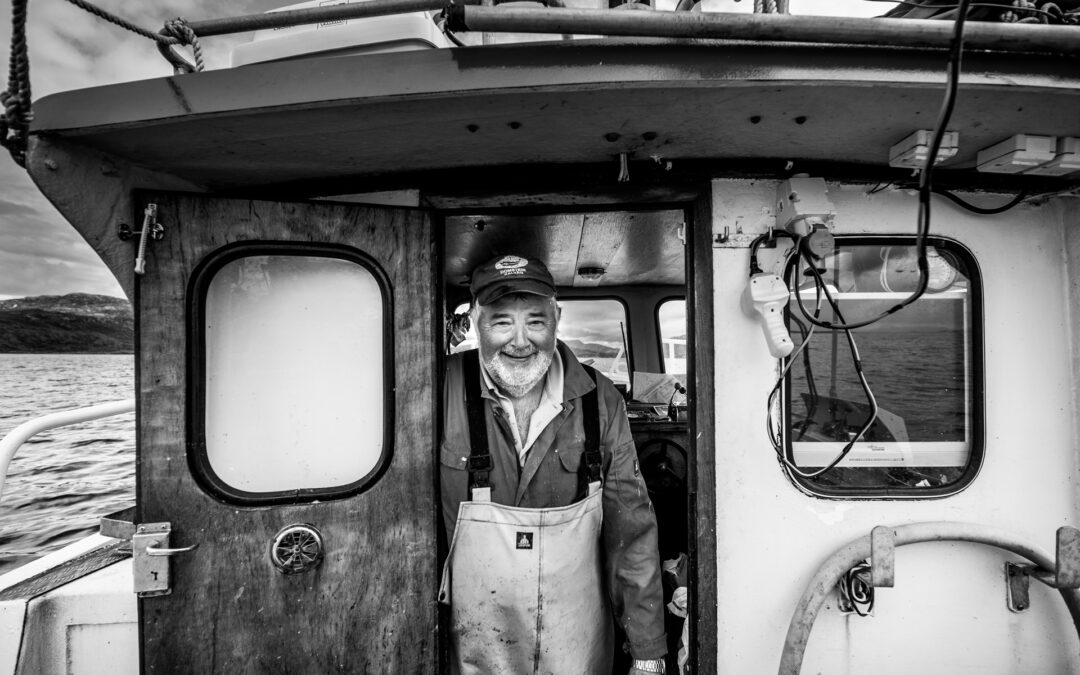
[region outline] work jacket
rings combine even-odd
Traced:
[[[557,343],[564,366],[563,409],[538,436],[521,466],[507,417],[490,390],[481,385],[493,469],[490,475],[492,502],[526,508],[560,507],[573,503],[579,496],[579,469],[585,444],[580,399],[587,392],[597,386],[602,458],[603,506],[602,544],[605,555],[605,573],[612,610],[628,638],[632,655],[640,659],[661,658],[666,652],[662,596],[655,515],[639,467],[622,396],[605,376],[598,374],[596,385],[565,344]],[[464,391],[463,361],[460,354],[448,358],[444,400],[444,430],[440,449],[442,505],[447,541],[452,540],[459,504],[469,498],[467,462],[471,451]]]

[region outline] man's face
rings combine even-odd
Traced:
[[[494,381],[506,395],[516,398],[528,392],[546,375],[556,344],[556,333],[559,315],[554,299],[533,294],[521,293],[504,296],[487,305],[477,307],[475,321],[479,341],[480,355]]]

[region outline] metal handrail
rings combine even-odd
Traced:
[[[0,441],[0,499],[2,499],[4,483],[6,479],[9,463],[19,448],[29,439],[40,432],[59,427],[135,411],[135,399],[125,399],[71,410],[48,414],[28,421],[16,427]]]

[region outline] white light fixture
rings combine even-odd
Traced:
[[[1059,137],[1057,140],[1054,159],[1024,172],[1027,175],[1062,176],[1080,170],[1080,138],[1068,137]]]
[[[1025,134],[1017,134],[1012,137],[980,151],[977,156],[978,171],[997,173],[1022,173],[1054,160],[1057,154],[1055,137]]]
[[[933,135],[933,130],[918,130],[890,148],[889,165],[898,168],[907,168],[920,169],[925,167],[928,156]],[[959,134],[955,131],[946,131],[943,135],[934,164],[939,164],[955,156],[958,151],[958,142]]]

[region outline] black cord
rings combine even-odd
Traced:
[[[919,280],[915,290],[907,298],[875,317],[852,323],[844,323],[837,314],[840,323],[822,321],[812,318],[803,308],[799,294],[795,294],[807,319],[815,325],[831,330],[850,330],[871,325],[917,301],[925,292],[929,279],[926,240],[929,232],[931,216],[932,175],[934,164],[955,105],[963,48],[963,31],[966,13],[971,0],[961,0],[960,5],[961,10],[954,22],[954,30],[947,72],[946,91],[931,141],[925,165],[920,174],[916,242],[917,265],[919,273]],[[811,268],[819,278],[816,268],[812,262]]]
[[[854,446],[867,432],[877,419],[878,409],[877,403],[866,379],[854,337],[849,329],[843,329],[851,352],[854,367],[870,408],[870,413],[859,430],[844,446],[835,458],[826,466],[814,472],[804,472],[786,457],[786,450],[782,443],[782,427],[779,433],[774,432],[771,417],[775,397],[786,378],[791,362],[786,365],[776,383],[770,392],[767,401],[767,408],[770,418],[767,425],[770,439],[779,458],[790,470],[803,478],[810,479],[815,478],[834,468],[850,453]],[[800,299],[799,307],[815,326],[821,323],[817,318],[820,313],[822,293],[828,302],[835,316],[843,324],[844,319],[840,309],[803,244],[802,238],[796,238],[795,251],[789,260],[784,271],[784,278],[789,288],[792,287],[792,272],[797,268],[800,257],[808,263],[815,277],[815,288],[817,295],[815,315],[812,320],[801,302],[800,293],[795,294]],[[805,350],[810,337],[809,332],[799,350]]]
[[[871,574],[871,566],[868,562],[864,561],[859,563],[845,573],[840,582],[840,591],[851,606],[855,613],[862,617],[868,616],[874,608],[874,586],[866,580]]]
[[[1000,214],[1011,209],[1019,204],[1028,197],[1028,192],[1021,192],[1008,202],[1001,206],[989,208],[976,206],[964,200],[955,194],[947,190],[939,188],[936,188],[932,191],[949,199],[961,207],[977,214],[988,215]]]
[[[989,8],[1000,9],[1004,12],[1028,13],[1044,15],[1060,21],[1064,12],[1060,14],[1038,8],[1016,7],[1010,4],[988,3],[969,3],[966,9],[977,8]],[[946,3],[921,2],[909,0],[864,0],[868,2],[878,2],[930,9],[958,9],[962,3]]]

